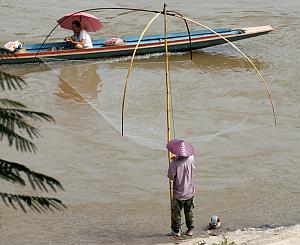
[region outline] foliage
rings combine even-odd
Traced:
[[[36,145],[32,141],[32,140],[41,136],[40,131],[29,123],[33,121],[42,121],[54,122],[53,117],[45,113],[28,110],[24,104],[10,99],[0,98],[0,141],[7,140],[9,147],[15,146],[17,151],[27,152],[31,152],[35,153],[37,149]],[[57,180],[51,177],[31,170],[22,164],[5,160],[0,155],[0,178],[14,184],[18,184],[24,187],[28,181],[31,187],[35,190],[37,189],[48,192],[49,188],[54,191],[63,190],[61,183]],[[13,206],[16,210],[18,205],[25,213],[26,211],[25,206],[35,211],[39,212],[59,210],[63,210],[66,206],[59,199],[53,198],[13,194],[0,192],[0,195],[3,201],[7,206]],[[5,90],[12,90],[23,89],[23,87],[26,83],[22,78],[0,71],[0,89]],[[24,179],[23,174],[28,178]]]
[[[220,243],[213,243],[213,245],[236,245],[236,243],[234,242],[228,242],[228,240],[224,235],[223,240],[223,241],[218,242]]]

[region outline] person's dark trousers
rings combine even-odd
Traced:
[[[191,198],[187,200],[180,200],[173,198],[172,205],[172,222],[171,229],[176,232],[179,232],[179,230],[181,226],[181,210],[184,209],[185,219],[186,225],[188,229],[192,229],[194,228],[193,223],[193,217],[194,201],[194,197]]]

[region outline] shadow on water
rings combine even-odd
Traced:
[[[190,59],[190,53],[187,52],[183,53],[171,53],[169,60],[171,66],[175,65],[179,62],[181,66],[195,66],[200,69],[207,70],[222,71],[230,69],[252,69],[251,64],[242,57],[220,53],[215,52],[195,51],[193,54],[193,60]],[[134,62],[134,67],[146,69],[155,69],[164,67],[162,63],[164,63],[164,54],[160,52],[160,54],[144,56],[137,56]],[[128,66],[130,61],[130,57],[124,60],[120,59],[120,62],[116,62],[112,63],[111,67],[115,69]],[[258,69],[262,69],[265,64],[264,62],[256,58],[252,59],[251,59]]]
[[[57,90],[56,95],[63,99],[74,99],[82,102],[83,98],[96,99],[102,85],[100,77],[97,72],[97,64],[83,64],[85,65],[68,66],[64,67],[60,70],[59,77],[58,89]]]
[[[193,61],[190,60],[190,55],[188,52],[182,53],[171,53],[170,58],[170,64],[178,62],[185,63],[186,66],[190,66],[192,61],[199,69],[207,70],[215,70],[219,71],[231,69],[250,69],[251,65],[242,57],[233,55],[223,54],[220,47],[220,53],[214,50],[213,52],[197,51],[193,51]],[[110,63],[112,68],[116,69],[121,67],[123,68],[129,64],[131,57],[121,57],[119,58],[113,58],[97,60],[81,61],[68,61],[62,62],[68,64],[62,69],[65,69],[64,74],[68,73],[72,66],[87,65],[81,69],[87,70],[92,64]],[[15,75],[23,76],[28,74],[52,70],[51,69],[45,60],[44,63],[36,64],[8,65],[4,65],[0,66],[0,70],[3,70]],[[159,63],[164,63],[164,53],[158,54],[137,56],[134,62],[134,67],[141,67],[145,69],[152,69],[163,66]],[[265,65],[263,61],[256,58],[250,60],[252,60],[259,70]],[[84,75],[88,75],[87,78],[92,78],[92,74],[96,73],[95,68],[90,67],[88,72],[86,71]],[[75,73],[83,78],[82,72],[76,71],[76,67],[72,76],[74,79]],[[72,74],[71,70],[70,74]]]

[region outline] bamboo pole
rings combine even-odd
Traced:
[[[124,114],[125,100],[128,84],[129,79],[131,72],[132,67],[135,55],[142,39],[145,33],[153,22],[161,13],[157,13],[149,22],[142,32],[138,41],[136,45],[132,56],[131,61],[129,65],[128,70],[124,87],[122,101],[122,108],[121,123],[121,127],[122,137],[124,134]]]
[[[262,75],[259,71],[258,69],[248,56],[241,51],[236,45],[231,42],[226,38],[212,29],[196,21],[181,15],[177,14],[175,14],[175,17],[189,21],[204,28],[209,30],[217,35],[228,43],[241,54],[242,54],[245,59],[250,63],[255,70],[259,76],[267,92],[272,108],[273,113],[274,121],[275,126],[277,126],[277,121],[274,104],[272,98],[270,90],[267,84],[267,83]]]
[[[165,73],[166,93],[166,108],[167,128],[167,142],[169,143],[171,139],[170,128],[171,130],[170,119],[170,88],[169,71],[168,52],[167,30],[167,13],[166,8],[167,6],[165,2],[164,4],[164,11],[163,9],[164,17],[164,35],[165,41],[164,39],[165,47]],[[170,217],[172,220],[172,212],[173,192],[173,181],[171,177],[169,180],[169,187],[170,207]],[[169,150],[168,153],[168,158],[169,166],[170,168],[171,158],[171,154]]]
[[[171,135],[170,130],[171,129],[170,122],[170,84],[169,77],[168,52],[167,31],[167,17],[166,4],[164,4],[164,8],[163,12],[164,16],[164,25],[165,47],[165,65],[166,77],[165,75],[166,83],[166,91],[167,97],[166,101],[167,127],[167,139],[168,143],[171,139]],[[121,119],[122,129],[122,135],[124,135],[124,115],[125,101],[128,84],[129,79],[131,72],[133,64],[134,58],[140,43],[145,33],[153,22],[161,13],[157,13],[150,21],[145,28],[141,34],[132,56],[131,61],[129,65],[126,79],[124,87],[122,102],[122,115]],[[171,178],[169,181],[170,209],[170,214],[172,210],[173,190],[173,182]],[[169,165],[170,167],[171,158],[171,154],[168,150],[168,159]]]

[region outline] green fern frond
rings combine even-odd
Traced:
[[[0,142],[6,137],[9,143],[9,146],[15,145],[17,150],[35,152],[37,147],[29,140],[22,136],[25,134],[32,139],[40,136],[39,130],[27,122],[27,120],[39,121],[42,120],[54,122],[54,118],[47,114],[40,112],[25,110],[26,106],[16,101],[7,99],[0,99]],[[54,192],[57,189],[63,190],[63,188],[59,181],[49,176],[34,172],[25,166],[21,164],[0,159],[0,178],[10,182],[19,184],[26,185],[26,181],[22,178],[21,174],[26,175],[28,181],[33,189],[37,189],[38,188],[43,191],[48,191],[49,186]],[[0,192],[0,195],[3,201],[8,207],[12,207],[16,209],[19,207],[26,213],[26,207],[28,207],[34,211],[41,212],[60,210],[64,210],[66,207],[59,199],[53,198],[12,194]],[[0,89],[5,90],[13,90],[22,89],[22,86],[27,84],[22,78],[0,71]]]
[[[0,71],[0,88],[2,88],[2,90],[10,90],[14,89],[15,90],[24,88],[22,86],[22,85],[26,85],[25,81],[21,78],[17,76],[6,73],[7,72]]]
[[[5,166],[3,168],[0,163],[0,178],[4,179],[5,180],[13,183],[17,183],[22,185],[25,186],[25,181],[17,174],[12,170],[7,170]]]
[[[3,201],[8,207],[12,207],[17,210],[17,205],[21,208],[23,212],[27,212],[26,207],[29,207],[31,210],[39,212],[39,213],[44,212],[50,211],[54,212],[55,210],[62,211],[66,209],[67,207],[58,199],[54,198],[42,197],[34,196],[18,195],[0,192],[0,195]]]
[[[29,118],[33,120],[42,120],[55,122],[54,118],[52,116],[42,112],[31,111],[22,109],[10,108],[4,108],[0,107],[0,111],[8,113],[17,117],[25,118]]]
[[[15,132],[15,127],[17,127],[22,133],[25,132],[31,139],[40,137],[41,136],[39,130],[36,128],[27,123],[21,116],[10,112],[11,111],[1,110],[0,108],[0,125],[1,125],[9,129],[10,130]]]
[[[26,174],[27,178],[33,189],[39,188],[40,190],[48,192],[48,190],[47,186],[51,188],[54,192],[57,189],[64,190],[60,182],[57,180],[49,176],[44,175],[33,171],[21,164],[0,159],[0,178],[1,178],[10,182],[14,183],[18,183],[22,185],[25,185],[25,180],[21,177],[21,173],[22,173]]]
[[[9,146],[15,145],[17,150],[35,152],[36,148],[34,144],[21,135],[19,133],[25,133],[31,138],[29,139],[37,138],[41,136],[39,130],[26,122],[26,117],[35,120],[39,120],[54,121],[53,117],[49,115],[44,113],[24,110],[3,108],[0,107],[0,139],[1,141],[5,135],[8,138]],[[18,128],[20,132],[18,133],[14,129]]]
[[[9,145],[10,146],[15,145],[16,149],[19,150],[23,152],[27,152],[27,151],[35,153],[37,149],[37,148],[34,143],[22,136],[18,134],[6,127],[0,124],[0,142],[5,137],[7,138]]]
[[[0,108],[0,139],[1,141],[4,137],[8,138],[9,146],[15,145],[17,150],[25,151],[34,152],[36,151],[36,147],[33,142],[32,142],[21,135],[15,132],[15,126],[23,132],[25,132],[31,139],[34,138],[41,137],[38,129],[25,122],[25,119],[28,118],[35,120],[39,120],[54,121],[53,117],[47,114],[39,112],[16,109]]]
[[[26,106],[19,102],[13,100],[7,99],[0,99],[0,105],[11,107],[18,108],[26,108]]]

